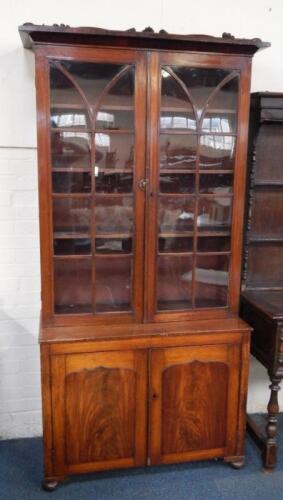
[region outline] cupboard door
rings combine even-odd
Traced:
[[[62,474],[114,468],[144,465],[146,460],[146,438],[145,431],[146,427],[147,367],[147,357],[145,351],[126,351],[122,352],[112,352],[56,356],[52,357],[52,393],[54,413],[53,418],[56,470]]]
[[[183,347],[153,350],[151,356],[150,433],[150,456],[152,464],[166,463],[225,456],[231,456],[235,453],[237,425],[240,350],[238,345]]]
[[[238,301],[240,281],[238,272],[243,208],[239,193],[243,191],[246,139],[243,133],[248,122],[244,95],[248,92],[249,80],[246,65],[233,57],[200,56],[192,54],[155,54],[150,55],[151,80],[149,109],[150,143],[150,182],[148,202],[149,206],[147,225],[147,272],[146,283],[147,313],[150,320],[161,321],[201,314],[206,309],[211,309],[210,314],[219,317],[225,315],[228,307],[234,308]]]
[[[144,191],[137,188],[144,176],[145,138],[145,57],[135,51],[121,51],[106,49],[94,49],[90,52],[85,49],[65,48],[65,57],[54,54],[48,60],[46,81],[50,82],[49,124],[47,132],[49,157],[47,162],[51,179],[50,192],[53,235],[50,247],[52,267],[50,288],[52,292],[52,312],[56,315],[58,324],[65,321],[72,315],[84,314],[89,316],[88,321],[101,321],[101,317],[112,319],[117,317],[141,319],[143,312],[142,272],[144,228]]]

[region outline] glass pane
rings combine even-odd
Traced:
[[[131,253],[132,251],[132,239],[130,238],[117,239],[101,238],[96,238],[95,243],[96,254],[97,253],[105,254],[120,253]]]
[[[109,109],[106,111],[98,111],[96,118],[96,129],[114,130],[127,129],[134,129],[134,116],[133,111],[124,111]]]
[[[197,244],[197,248],[198,252],[220,252],[229,251],[230,249],[230,236],[211,236],[207,237],[205,236],[201,236],[203,237],[198,237]]]
[[[91,259],[86,258],[80,259],[60,259],[54,259],[54,274],[55,308],[55,313],[59,314],[70,313],[80,313],[91,312],[92,308],[92,272]]]
[[[73,128],[82,128],[82,130],[90,126],[87,113],[83,107],[75,109],[67,104],[63,105],[59,106],[51,106],[50,119],[51,123],[50,124],[52,128],[56,128],[65,127],[72,129]]]
[[[87,99],[91,104],[96,104],[106,86],[118,73],[122,69],[122,65],[89,62],[69,61],[60,61],[60,63],[65,70],[80,88],[85,95]],[[57,95],[60,95],[60,101],[71,103],[73,100],[71,99],[70,92],[67,92],[66,85],[62,86],[62,85],[59,80],[56,84]],[[61,84],[61,90],[59,86]]]
[[[231,222],[232,202],[232,197],[220,197],[210,198],[200,197],[198,203],[198,213],[197,222],[198,230],[201,231],[209,230],[210,231],[225,230],[229,230]]]
[[[186,93],[178,81],[165,68],[161,70],[161,113],[160,124],[161,128],[175,128],[196,130],[196,123],[192,105]]]
[[[257,155],[256,153],[256,164],[255,181],[270,181],[268,182],[277,181],[283,181],[283,170],[282,166],[283,150],[283,136],[282,123],[268,123],[261,123],[256,142]]]
[[[118,258],[108,257],[110,258],[96,257],[96,312],[104,312],[127,311],[131,309],[131,258]]]
[[[91,193],[91,174],[87,172],[53,172],[52,177],[52,183],[53,193]]]
[[[70,234],[79,233],[90,233],[91,215],[91,200],[87,198],[71,198],[53,198],[53,228],[56,235],[64,233]]]
[[[237,128],[237,116],[238,94],[238,89],[239,81],[238,77],[235,77],[225,85],[219,89],[214,97],[210,102],[207,108],[202,125],[203,132],[235,133]]]
[[[200,193],[223,194],[232,194],[233,178],[233,174],[200,174],[200,182],[199,189]]]
[[[99,106],[99,111],[112,110],[112,111],[116,109],[121,110],[133,111],[134,101],[134,93],[135,81],[134,67],[130,66],[125,66],[123,73],[121,73],[118,79],[112,82],[112,85],[108,87],[108,91],[104,94]],[[113,65],[107,65],[103,64],[99,66],[107,67],[107,66],[111,67]],[[133,114],[132,117],[133,120]]]
[[[160,238],[159,239],[159,251],[160,253],[181,252],[192,252],[193,250],[193,238],[191,237],[162,237]]]
[[[283,235],[283,194],[282,189],[274,187],[272,188],[269,187],[267,191],[262,188],[254,190],[253,201],[253,215],[251,221],[251,231],[250,236],[253,237],[263,236],[270,237],[278,237]]]
[[[160,169],[195,169],[196,163],[197,136],[192,134],[180,135],[181,134],[176,135],[162,134],[160,136]]]
[[[82,132],[61,131],[59,132],[51,132],[51,160],[53,169],[68,168],[72,169],[81,168],[90,169],[90,138],[89,134]]]
[[[96,216],[96,229],[97,235],[112,233],[119,235],[122,233],[130,234],[133,229],[133,197],[113,197],[109,196],[105,197],[96,197],[95,218]]]
[[[175,310],[190,309],[192,306],[192,258],[189,256],[163,256],[159,255],[158,258],[157,294],[157,306],[158,310]]]
[[[214,255],[210,256],[198,256],[196,263],[196,272],[195,276],[196,284],[196,307],[222,307],[227,305],[228,289],[228,281],[229,259],[227,256],[221,255]]]
[[[235,152],[235,146],[236,138],[232,136],[225,136],[205,135],[200,136],[200,168],[209,169],[222,169],[231,170],[234,168]]]
[[[132,168],[134,161],[134,134],[117,134],[95,133],[95,162],[97,167],[104,168]]]
[[[159,227],[159,232],[163,234],[164,233],[178,233],[184,231],[192,231],[194,222],[195,199],[191,197],[180,197],[176,198],[167,196],[160,196],[159,199],[159,211],[158,215]]]
[[[96,192],[103,193],[128,193],[132,191],[133,177],[133,173],[116,173],[114,169],[114,171],[109,171],[105,170],[100,172],[96,178]]]
[[[160,193],[193,193],[195,190],[195,174],[160,174]]]
[[[202,68],[195,68],[180,66],[172,66],[173,71],[180,79],[189,90],[196,105],[198,109],[203,109],[206,102],[212,92],[218,84],[223,81],[224,78],[229,75],[230,71],[220,69]]]
[[[72,81],[72,76],[69,74],[65,75],[60,69],[56,67],[51,63],[50,66],[50,99],[52,108],[57,106],[61,109],[62,107],[69,106],[69,110],[79,110],[86,109],[82,98]],[[65,68],[66,70],[66,65],[64,61],[60,61],[60,64],[63,68],[63,72]],[[51,122],[53,122],[52,117],[51,118]]]
[[[82,255],[91,254],[91,238],[58,238],[54,240],[54,255]]]

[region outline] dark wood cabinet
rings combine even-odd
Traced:
[[[246,231],[243,271],[243,287],[241,311],[242,317],[252,325],[254,329],[251,348],[253,355],[267,368],[271,383],[271,395],[268,407],[268,418],[266,428],[266,434],[262,433],[253,419],[249,417],[248,421],[249,429],[263,448],[263,463],[266,468],[271,469],[276,466],[277,458],[276,427],[279,408],[277,395],[283,374],[283,219],[283,174],[282,170],[283,140],[283,94],[266,92],[252,94],[250,127],[248,183],[248,199],[246,219]]]
[[[66,475],[94,470],[220,457],[237,466],[242,466],[250,327],[237,317],[240,287],[241,240],[243,227],[245,176],[251,59],[254,52],[267,45],[259,40],[237,40],[225,33],[222,38],[157,34],[150,30],[115,32],[100,29],[38,26],[28,24],[19,28],[25,47],[34,49],[36,57],[42,280],[42,318],[41,333],[43,408],[45,455],[45,487],[51,489]]]

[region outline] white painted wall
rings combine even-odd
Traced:
[[[256,55],[254,60],[252,90],[283,91],[283,33],[282,28],[283,4],[281,0],[259,0],[255,1],[239,0],[235,2],[224,0],[190,2],[186,0],[144,0],[140,3],[129,0],[83,0],[79,3],[73,0],[49,0],[43,3],[36,0],[7,0],[1,4],[0,59],[0,266],[0,438],[40,435],[41,430],[39,365],[37,340],[40,304],[38,223],[37,216],[36,145],[34,71],[33,53],[23,50],[17,30],[18,25],[28,21],[38,24],[64,23],[74,26],[94,26],[118,29],[133,27],[140,29],[150,25],[156,30],[163,28],[172,33],[202,33],[220,36],[224,30],[238,37],[259,37],[272,43],[272,47]],[[254,360],[251,365],[251,375],[248,408],[253,412],[265,410],[268,395],[266,371]]]

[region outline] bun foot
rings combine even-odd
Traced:
[[[42,486],[43,490],[48,491],[46,492],[51,492],[55,490],[58,485],[58,481],[54,480],[44,479],[42,482]]]
[[[245,462],[244,457],[243,459],[232,461],[231,460],[230,464],[234,469],[241,469],[244,465]]]

